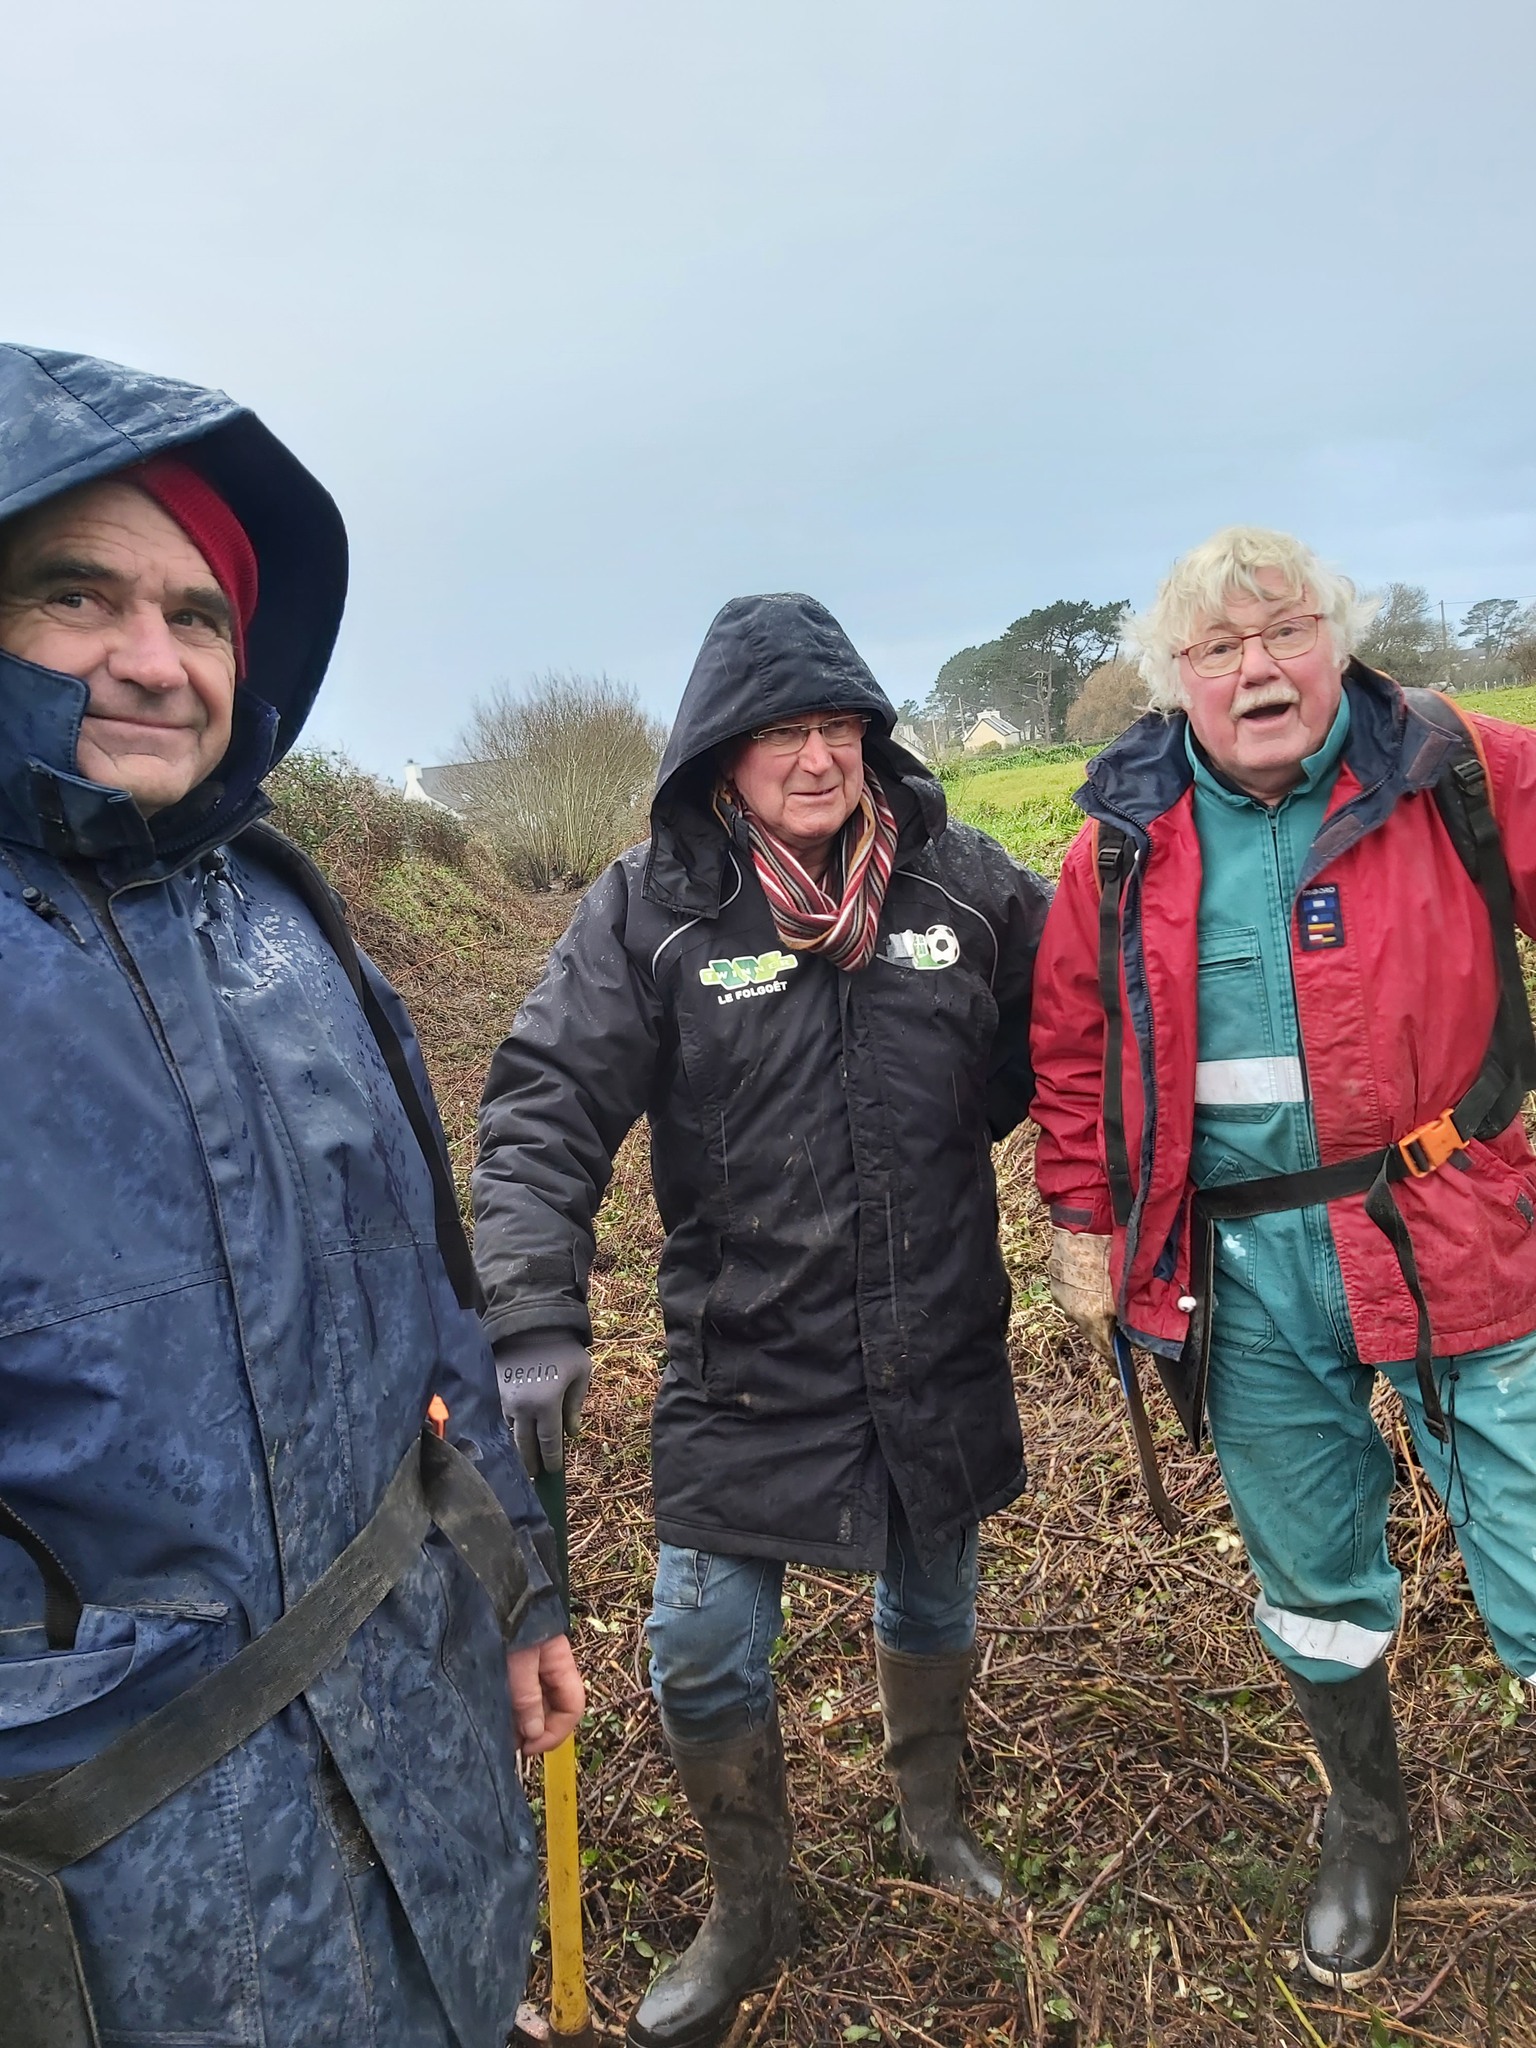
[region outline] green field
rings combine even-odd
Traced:
[[[951,814],[988,832],[1027,864],[1054,875],[1083,817],[1071,800],[1083,780],[1086,763],[1094,748],[1029,748],[974,766],[968,763],[942,771]],[[1465,708],[1519,724],[1536,726],[1536,687],[1470,693],[1458,700]]]
[[[1027,864],[1055,875],[1072,838],[1083,821],[1071,795],[1081,785],[1089,749],[1028,749],[974,769],[967,765],[943,771],[944,788],[953,815],[986,831]]]

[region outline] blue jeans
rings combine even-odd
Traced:
[[[646,1625],[650,1643],[652,1689],[668,1731],[689,1740],[723,1741],[765,1724],[774,1700],[770,1655],[781,1628],[783,1560],[723,1555],[664,1544],[660,1546],[651,1614]],[[971,1648],[976,1636],[977,1526],[971,1523],[926,1571],[919,1563],[904,1513],[892,1493],[886,1564],[874,1583],[874,1629],[882,1646],[916,1655],[951,1654]]]

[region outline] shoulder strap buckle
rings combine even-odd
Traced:
[[[1123,865],[1127,849],[1130,843],[1128,835],[1117,826],[1100,821],[1097,825],[1096,868],[1101,891],[1116,879]]]

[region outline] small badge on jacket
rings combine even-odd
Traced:
[[[1298,908],[1299,940],[1302,950],[1313,951],[1337,949],[1345,943],[1337,884],[1312,886],[1301,892]]]
[[[936,924],[921,933],[912,930],[888,933],[880,954],[881,958],[894,964],[908,965],[921,971],[939,971],[955,965],[960,959],[960,944],[954,929],[946,924]]]

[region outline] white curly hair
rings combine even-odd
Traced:
[[[1354,652],[1374,617],[1378,600],[1360,596],[1350,579],[1324,565],[1311,549],[1291,535],[1264,528],[1234,525],[1217,532],[1174,564],[1147,610],[1124,616],[1122,645],[1148,685],[1150,707],[1170,715],[1185,702],[1177,659],[1202,622],[1221,618],[1226,602],[1234,595],[1270,602],[1277,596],[1309,602],[1323,616],[1341,664]],[[1257,580],[1265,571],[1281,576],[1279,592]]]

